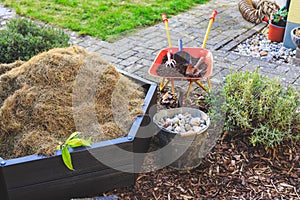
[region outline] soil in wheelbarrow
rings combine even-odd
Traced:
[[[91,137],[92,142],[96,142],[125,136],[128,132],[135,118],[142,113],[141,109],[143,104],[144,94],[143,88],[118,72],[113,65],[104,60],[97,54],[86,52],[82,47],[74,47],[55,49],[40,54],[32,58],[27,63],[19,62],[9,65],[1,65],[0,86],[1,101],[0,102],[0,156],[6,159],[33,154],[53,155],[58,144],[65,141],[72,132],[77,131],[82,132],[81,136],[87,138]]]
[[[191,66],[189,66],[188,62],[183,58],[179,57],[181,56],[176,57],[176,63],[174,67],[170,67],[166,66],[167,58],[167,56],[164,56],[162,60],[162,62],[158,67],[156,71],[157,75],[161,76],[162,77],[171,77],[178,78],[183,77],[200,78],[204,76],[207,70],[207,64],[203,62],[199,67],[199,69],[192,70],[192,69],[191,68],[198,62],[199,58],[191,57]],[[191,70],[195,72],[193,73],[186,73],[190,71],[192,71]],[[172,54],[171,58],[174,59],[174,57]]]

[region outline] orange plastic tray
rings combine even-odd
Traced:
[[[205,57],[204,62],[206,63],[207,67],[206,74],[205,72],[204,76],[198,77],[190,77],[184,76],[180,77],[166,76],[163,77],[157,74],[157,70],[158,68],[162,63],[164,56],[166,56],[168,51],[171,50],[174,55],[177,51],[178,53],[178,48],[176,47],[171,47],[173,48],[168,48],[162,49],[156,57],[149,70],[149,74],[158,77],[170,79],[190,80],[198,80],[206,78],[210,76],[212,72],[213,66],[213,58],[212,54],[209,50],[202,48],[198,48],[188,47],[181,49],[184,51],[188,52],[192,57],[196,58]],[[194,66],[197,63],[193,63]]]

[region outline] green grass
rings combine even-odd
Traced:
[[[5,6],[10,7],[16,10],[17,14],[44,21],[61,27],[70,29],[74,31],[79,31],[80,34],[86,34],[94,36],[104,40],[111,40],[136,29],[153,25],[156,23],[161,21],[160,13],[167,13],[168,17],[188,10],[194,6],[208,2],[209,0],[136,0],[102,0],[36,0],[0,0]]]

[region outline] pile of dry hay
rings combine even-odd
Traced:
[[[86,52],[83,48],[75,47],[53,49],[47,52],[42,53],[32,58],[27,63],[19,62],[9,65],[0,65],[0,69],[3,73],[0,76],[0,157],[11,158],[34,154],[40,154],[49,155],[53,154],[58,144],[66,139],[72,132],[77,131],[82,132],[82,136],[86,138],[91,137],[94,142],[125,136],[130,128],[136,116],[141,115],[144,96],[144,92],[142,88],[131,80],[120,74],[115,67],[101,58],[96,54]]]

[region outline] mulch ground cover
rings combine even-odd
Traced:
[[[120,199],[169,199],[167,200],[180,199],[184,200],[191,199],[300,199],[300,141],[293,143],[287,141],[274,150],[266,150],[262,147],[258,146],[253,146],[249,141],[249,135],[245,134],[224,132],[219,138],[215,146],[202,161],[200,166],[192,170],[183,171],[173,169],[169,167],[147,173],[143,173],[139,174],[135,185],[130,187],[116,189],[103,195],[115,195]],[[152,162],[148,160],[144,161],[148,163]],[[299,132],[299,128],[295,131]]]
[[[111,194],[115,194],[121,199],[218,199],[300,199],[300,167],[299,162],[300,142],[293,144],[286,143],[273,152],[269,152],[262,148],[258,147],[254,147],[247,141],[247,137],[223,135],[218,141],[216,145],[206,157],[198,168],[187,171],[180,171],[167,167],[160,170],[142,174],[139,174],[135,185],[131,187],[123,188],[108,192],[106,195]]]

